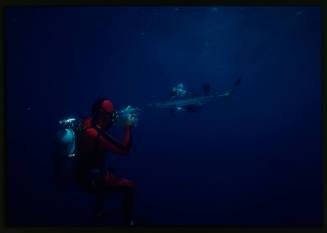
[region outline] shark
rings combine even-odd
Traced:
[[[181,98],[171,98],[165,101],[164,101],[153,103],[148,104],[149,107],[151,107],[159,109],[170,109],[172,114],[176,111],[196,112],[202,108],[205,105],[210,102],[221,100],[230,101],[231,98],[235,92],[238,88],[241,82],[241,78],[242,77],[238,78],[233,87],[227,90],[222,93],[221,92],[217,93],[204,93],[203,95],[199,96],[189,96]]]

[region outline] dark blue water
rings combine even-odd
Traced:
[[[140,107],[166,98],[172,85],[182,82],[200,92],[203,82],[209,82],[215,91],[223,91],[231,87],[240,74],[243,78],[241,85],[230,103],[221,102],[210,103],[197,114],[183,113],[171,118],[168,111],[143,108],[138,126],[133,131],[134,146],[129,157],[109,157],[107,162],[114,166],[117,174],[134,180],[137,184],[135,221],[141,225],[152,224],[170,225],[179,224],[196,224],[274,226],[317,225],[322,224],[322,189],[320,52],[321,46],[320,11],[318,7],[128,7],[115,8],[105,7],[48,8],[40,7],[18,8],[6,8],[7,134],[8,154],[8,223],[12,225],[88,225],[93,203],[93,196],[74,189],[61,193],[54,192],[52,180],[51,165],[52,139],[58,125],[58,120],[66,116],[87,116],[94,99],[104,96],[111,99],[118,110],[129,104]],[[118,194],[107,201],[108,208],[119,207],[120,199]],[[119,217],[115,216],[102,224],[119,222]]]

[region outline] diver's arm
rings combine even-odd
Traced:
[[[126,126],[124,132],[124,138],[122,143],[115,139],[115,138],[108,134],[104,134],[100,136],[100,145],[102,145],[106,150],[110,151],[115,154],[124,155],[128,154],[130,152],[132,144],[131,131],[131,126]]]
[[[125,129],[123,143],[120,142],[111,136],[111,135],[103,133],[99,136],[99,146],[102,148],[115,154],[124,155],[128,154],[130,151],[132,145],[131,130],[131,126],[126,126]],[[98,134],[97,130],[93,128],[91,128],[87,130],[87,134],[91,137],[95,139],[97,139],[96,138]]]

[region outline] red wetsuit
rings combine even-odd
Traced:
[[[124,196],[123,204],[124,222],[126,224],[131,224],[133,206],[134,204],[134,183],[127,179],[115,176],[111,171],[106,169],[106,154],[109,152],[120,155],[125,155],[129,153],[132,145],[131,134],[131,126],[126,125],[124,134],[124,138],[122,142],[120,142],[115,139],[104,130],[110,127],[115,118],[112,102],[107,99],[100,99],[93,104],[92,111],[92,117],[85,118],[82,124],[82,130],[78,130],[76,145],[77,152],[76,163],[76,179],[83,190],[85,188],[89,191],[95,191],[96,196],[95,211],[95,216],[101,216],[105,207],[104,202],[107,191],[122,192]]]
[[[132,143],[131,136],[131,126],[126,126],[124,132],[124,138],[122,143],[119,142],[111,136],[102,130],[92,126],[92,117],[87,117],[83,122],[83,130],[79,138],[78,148],[79,152],[79,156],[82,158],[79,166],[80,170],[80,177],[85,178],[89,171],[96,170],[100,172],[101,174],[102,185],[108,188],[115,189],[134,188],[134,183],[127,179],[116,176],[110,172],[106,170],[105,165],[106,154],[109,152],[120,155],[127,155],[130,151]]]

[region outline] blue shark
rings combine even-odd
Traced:
[[[180,98],[171,98],[165,101],[153,103],[152,103],[147,106],[162,109],[174,109],[178,111],[183,111],[190,107],[191,106],[196,108],[197,107],[201,108],[201,107],[210,102],[221,100],[229,100],[235,92],[238,87],[240,83],[241,79],[238,79],[235,83],[233,88],[227,90],[222,93],[217,93],[207,94],[200,96],[192,96]]]

